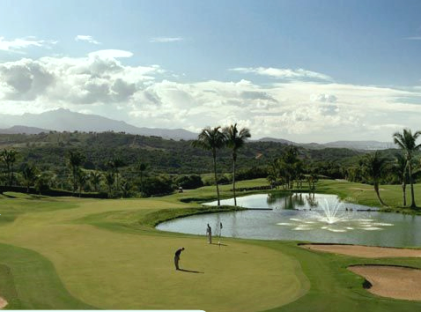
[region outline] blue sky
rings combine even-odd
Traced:
[[[4,113],[21,114],[27,112],[37,113],[62,107],[81,112],[97,114],[126,121],[137,126],[187,129],[195,132],[206,126],[224,125],[236,122],[249,128],[255,138],[270,136],[301,142],[324,142],[338,140],[391,140],[392,133],[405,127],[421,130],[421,1],[375,0],[321,1],[260,1],[256,0],[208,1],[189,0],[169,1],[46,1],[3,1],[0,16],[0,108]]]

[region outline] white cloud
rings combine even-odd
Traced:
[[[129,51],[114,49],[103,49],[105,50],[100,50],[93,52],[89,53],[89,56],[92,57],[107,58],[111,59],[120,58],[129,58],[133,56],[133,53]]]
[[[37,60],[23,59],[13,62],[0,63],[0,110],[4,113],[40,112],[61,107],[83,112],[88,112],[126,121],[140,127],[182,128],[197,132],[205,126],[224,126],[237,121],[241,126],[250,128],[254,138],[266,136],[278,137],[300,142],[324,142],[345,139],[364,139],[391,140],[391,134],[406,127],[418,130],[421,107],[416,100],[421,100],[421,89],[410,87],[404,89],[309,81],[290,80],[286,82],[281,81],[271,84],[258,84],[244,79],[228,82],[213,80],[185,83],[169,80],[172,75],[157,65],[141,66],[130,66],[124,63],[124,56],[129,57],[132,52],[117,50],[113,52],[94,52],[82,58],[60,57],[44,57]]]
[[[313,94],[310,96],[310,100],[314,102],[321,102],[334,103],[337,101],[337,97],[333,95],[329,94]]]
[[[150,42],[155,43],[169,43],[183,41],[184,39],[180,37],[155,37],[150,39]]]
[[[32,47],[40,47],[49,48],[53,45],[57,43],[56,41],[52,41],[40,40],[35,37],[29,36],[30,37],[18,38],[11,40],[5,40],[5,38],[4,37],[0,37],[0,50],[15,53],[19,53],[24,54],[23,50]]]
[[[102,43],[98,41],[93,38],[92,36],[88,35],[78,35],[75,37],[75,41],[82,41],[97,45],[101,44]]]
[[[265,76],[277,79],[294,80],[313,80],[332,81],[331,77],[327,75],[307,70],[303,69],[295,69],[297,70],[289,69],[276,68],[268,67],[270,68],[262,67],[240,67],[236,68],[233,68],[229,70],[245,74],[253,74],[258,75]]]
[[[154,76],[163,72],[160,66],[138,67],[124,66],[117,60],[110,55],[121,56],[125,53],[118,53],[93,53],[84,58],[75,58],[43,57],[38,60],[24,59],[14,62],[0,63],[0,99],[14,102],[21,101],[46,102],[54,106],[53,102],[69,105],[93,104],[125,103],[141,88],[144,88],[144,82],[153,80]]]

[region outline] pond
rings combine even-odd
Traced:
[[[251,209],[242,211],[208,214],[191,216],[159,224],[156,229],[165,231],[205,235],[207,222],[212,228],[214,234],[228,237],[262,239],[269,240],[291,240],[313,242],[355,244],[395,247],[410,246],[421,246],[421,216],[415,216],[391,213],[379,213],[376,208],[342,202],[340,202],[336,195],[314,194],[297,194],[287,195],[259,194],[237,198],[237,205]],[[224,205],[233,205],[233,199],[220,201]],[[206,205],[216,205],[215,201]],[[221,222],[223,227],[220,229]]]

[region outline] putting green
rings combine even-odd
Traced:
[[[176,202],[158,199],[148,200],[93,200],[61,199],[73,203],[73,208],[20,214],[14,222],[0,227],[0,241],[36,251],[51,261],[64,285],[72,296],[92,306],[107,309],[203,309],[207,311],[259,311],[281,306],[297,299],[309,289],[309,283],[303,274],[297,261],[293,258],[273,249],[244,243],[238,240],[224,239],[225,246],[208,245],[205,238],[190,237],[176,234],[161,235],[140,231],[136,233],[111,231],[82,223],[81,219],[104,212],[117,211],[121,213],[144,213],[163,208],[178,208],[187,206]],[[186,248],[181,257],[181,267],[187,271],[174,270],[173,257],[175,250],[182,246]]]

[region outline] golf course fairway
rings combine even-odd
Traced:
[[[2,198],[2,207],[5,211],[5,217],[13,210],[19,212],[13,222],[4,223],[0,228],[0,242],[34,251],[52,263],[57,275],[70,295],[92,307],[104,309],[203,309],[207,311],[260,311],[281,306],[297,299],[309,289],[307,278],[303,275],[297,260],[273,249],[245,243],[240,240],[224,239],[222,246],[206,244],[206,238],[157,232],[151,228],[147,230],[111,229],[93,224],[107,221],[127,218],[130,214],[141,215],[162,208],[179,208],[187,205],[158,199],[120,200],[83,200],[70,198],[54,199],[40,199],[21,196],[17,198]],[[174,251],[181,246],[185,247],[180,264],[185,271],[176,271],[173,262]],[[73,302],[69,302],[69,308],[76,308]]]
[[[97,200],[68,197],[58,198],[9,193],[0,196],[0,294],[8,303],[5,309],[198,309],[210,312],[236,311],[267,312],[329,311],[342,312],[411,312],[421,310],[421,301],[399,300],[377,296],[364,289],[365,278],[348,270],[349,266],[380,265],[402,266],[421,269],[421,259],[416,257],[396,258],[368,258],[328,253],[300,248],[299,242],[222,238],[222,244],[208,244],[205,236],[206,224],[203,225],[203,236],[163,232],[154,229],[157,222],[185,215],[215,211],[217,208],[203,208],[197,203],[190,203],[189,198],[212,199],[213,187],[205,187],[200,189],[158,198]],[[346,196],[353,196],[356,189],[368,201],[375,200],[375,193],[361,184],[321,180],[319,188],[331,193],[331,189],[338,190]],[[181,271],[176,271],[174,265],[174,252],[184,246],[180,263]],[[252,187],[267,182],[258,179],[241,182]],[[221,186],[223,197],[230,197],[229,186]],[[399,192],[399,186],[387,186],[391,195]]]

